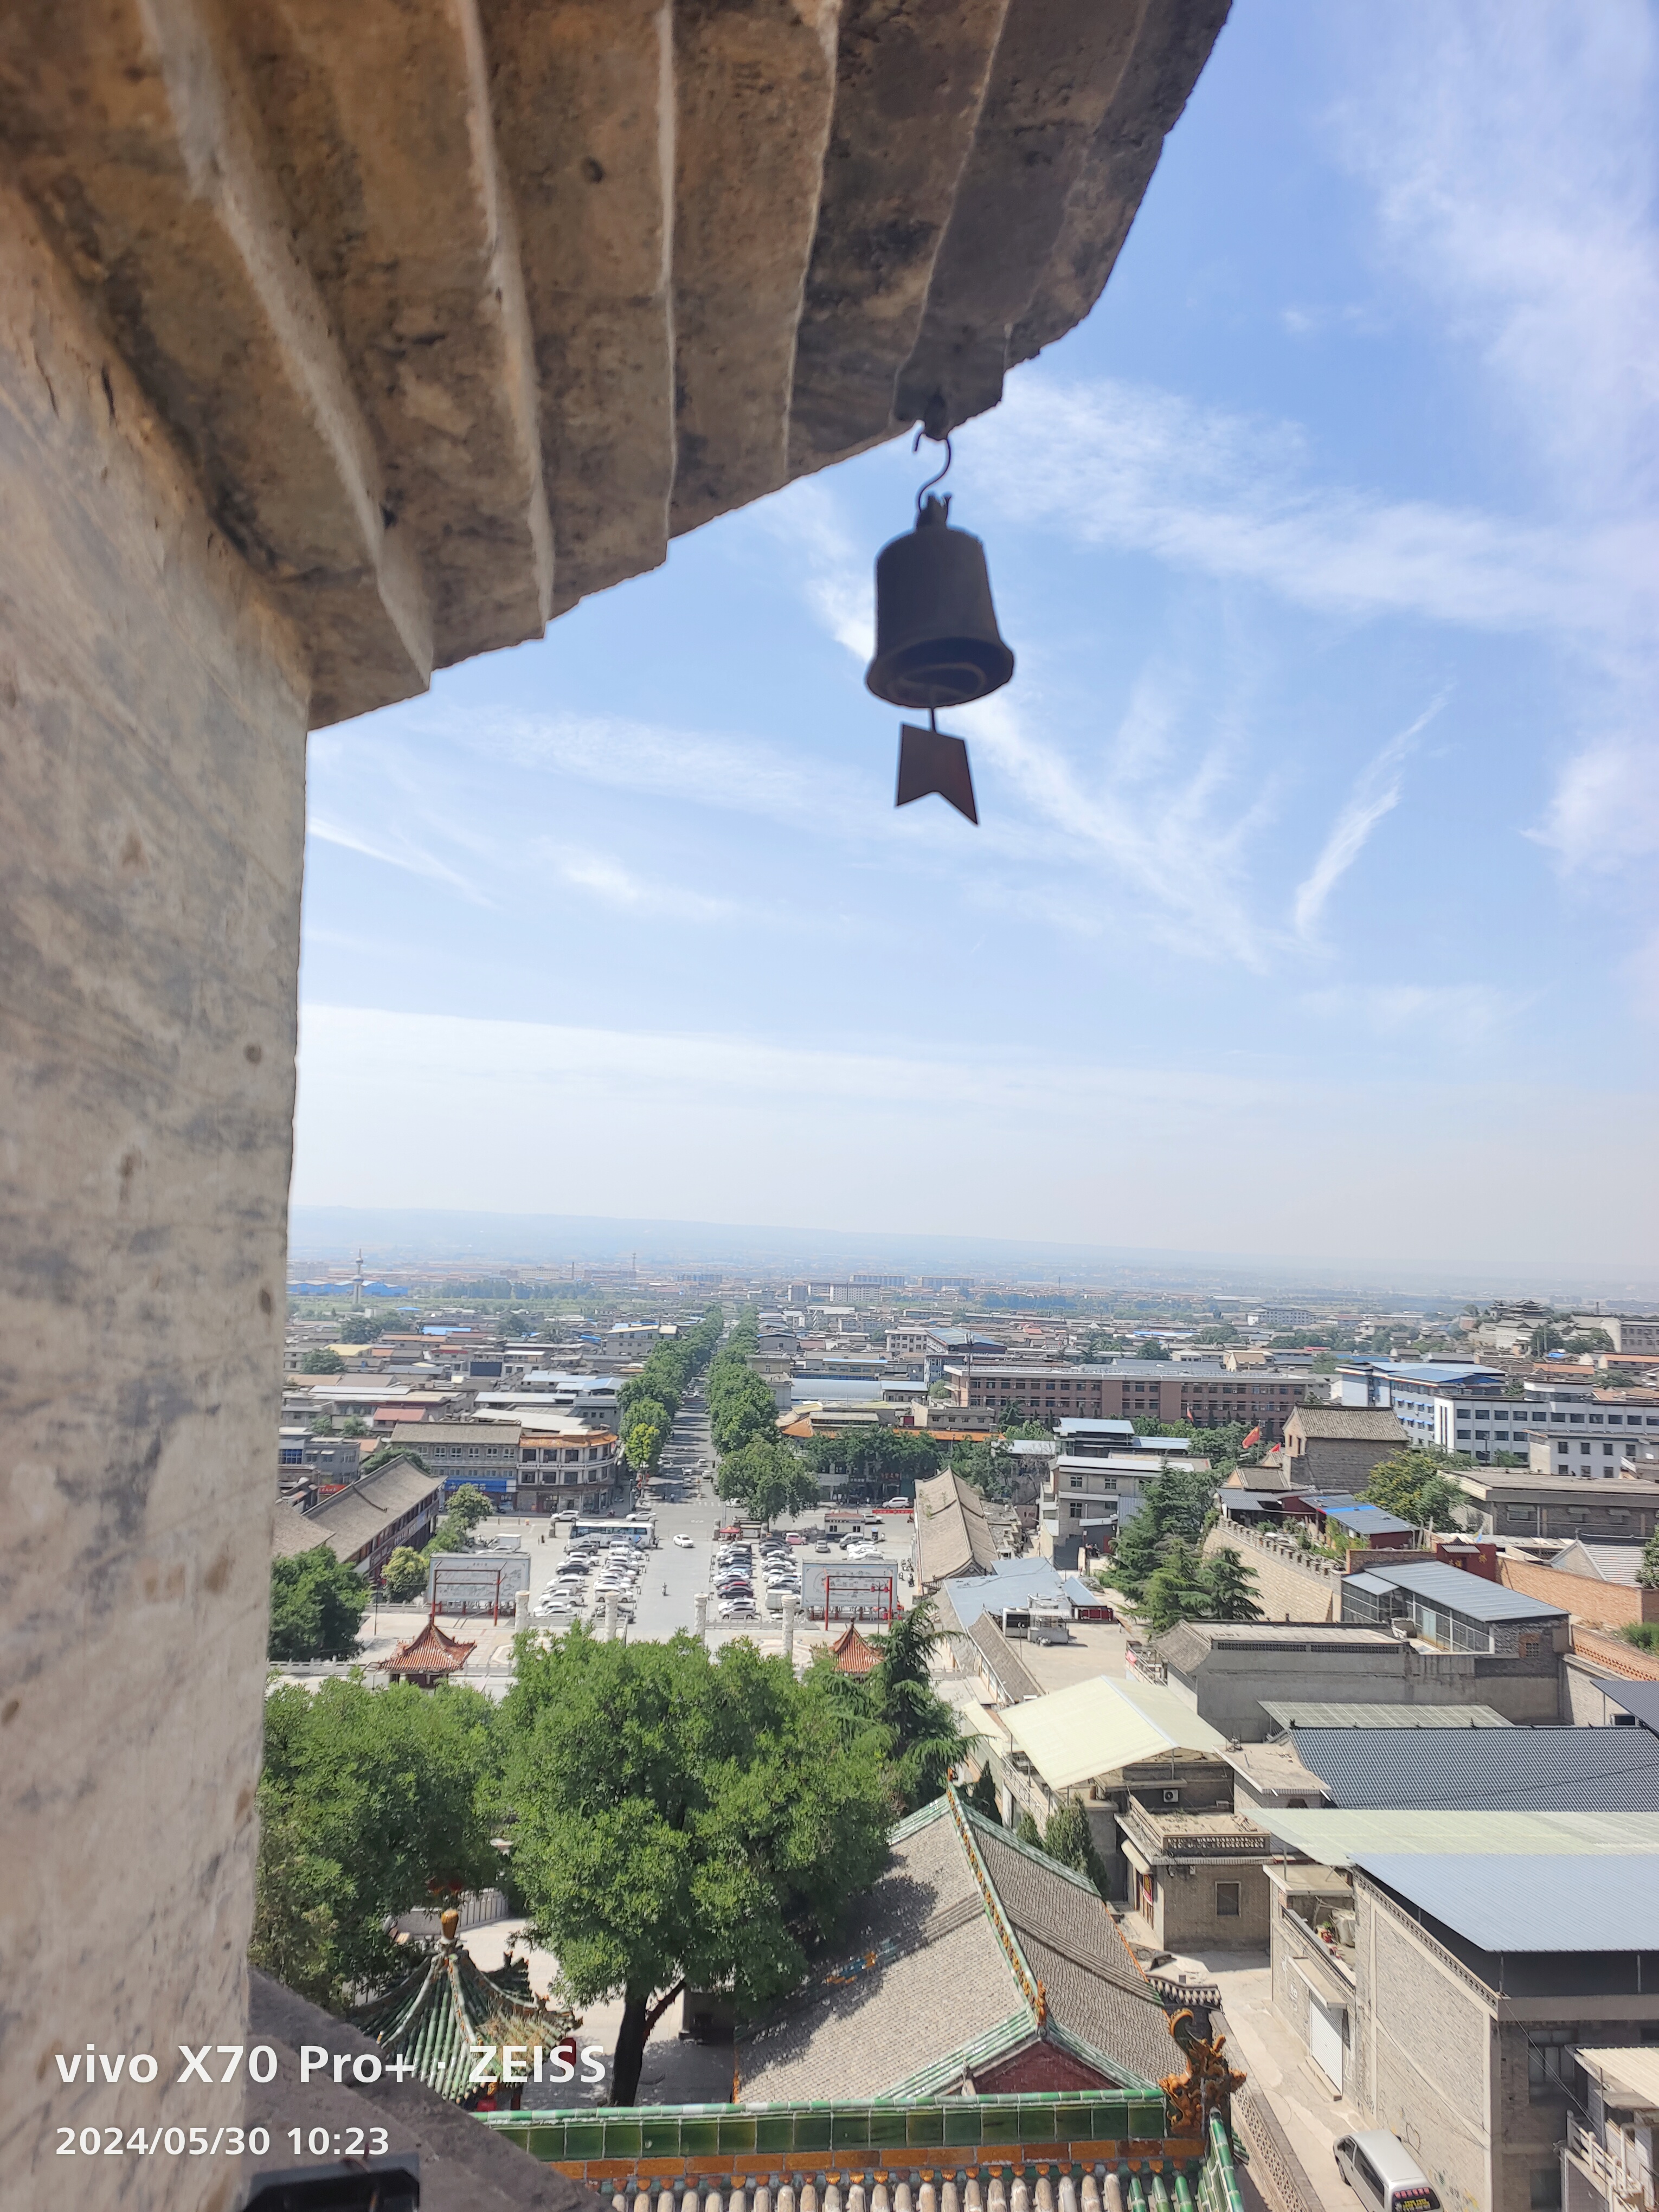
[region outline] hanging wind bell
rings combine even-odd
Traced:
[[[935,793],[976,824],[978,819],[965,741],[938,730],[937,710],[969,703],[1006,684],[1012,676],[1016,658],[999,633],[983,546],[978,538],[949,525],[950,498],[931,495],[951,465],[951,441],[946,435],[945,466],[917,493],[915,527],[884,547],[876,562],[876,651],[865,677],[867,690],[894,706],[928,710],[928,727],[902,725],[896,806]]]

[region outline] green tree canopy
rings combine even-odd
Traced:
[[[806,1510],[817,1502],[817,1480],[793,1449],[774,1434],[756,1436],[720,1461],[715,1486],[719,1497],[740,1505],[746,1517],[768,1524],[781,1513]]]
[[[475,1485],[463,1484],[452,1493],[447,1502],[447,1513],[469,1531],[481,1522],[494,1518],[495,1507],[488,1494]]]
[[[988,1758],[968,1794],[968,1802],[977,1810],[990,1819],[1000,1821],[1000,1813],[994,1773]]]
[[[1199,1543],[1213,1504],[1216,1479],[1212,1473],[1170,1465],[1146,1487],[1140,1507],[1119,1535],[1113,1559],[1112,1581],[1132,1597],[1139,1599],[1170,1542],[1178,1540],[1194,1547]]]
[[[862,1427],[811,1437],[805,1449],[806,1464],[820,1475],[840,1477],[850,1489],[869,1490],[898,1486],[913,1496],[915,1481],[938,1474],[941,1455],[938,1440],[925,1432],[901,1428]]]
[[[426,1551],[400,1545],[392,1551],[382,1575],[382,1593],[393,1602],[409,1602],[423,1595],[428,1586],[428,1564]]]
[[[1411,1522],[1414,1528],[1449,1530],[1461,1525],[1455,1515],[1470,1502],[1466,1495],[1444,1471],[1453,1462],[1435,1448],[1409,1447],[1374,1465],[1363,1498]]]
[[[1109,1877],[1095,1846],[1084,1806],[1077,1799],[1065,1798],[1049,1818],[1042,1839],[1042,1849],[1051,1857],[1085,1876],[1092,1883],[1103,1900],[1109,1896]]]
[[[407,1684],[372,1690],[357,1681],[332,1680],[313,1693],[299,1685],[281,1685],[265,1701],[265,1766],[259,1790],[262,1830],[251,1960],[313,2001],[342,2011],[353,1989],[382,1986],[410,1964],[386,1931],[386,1919],[428,1902],[428,1884],[435,1881],[481,1888],[497,1877],[500,1861],[489,1844],[495,1816],[489,1734],[492,1707],[479,1693],[450,1686],[428,1693]]]
[[[359,1474],[365,1475],[376,1473],[400,1461],[405,1462],[421,1474],[430,1473],[424,1461],[407,1446],[398,1444],[389,1439],[377,1447],[362,1462]]]
[[[1194,1546],[1178,1535],[1164,1543],[1157,1566],[1146,1581],[1141,1601],[1146,1625],[1155,1636],[1183,1621],[1206,1617],[1210,1599],[1204,1563]]]
[[[1641,1587],[1651,1589],[1659,1588],[1659,1528],[1647,1539],[1637,1569],[1636,1580]]]
[[[599,1644],[578,1627],[545,1648],[521,1644],[517,1681],[501,1710],[508,1796],[519,1813],[513,1870],[537,1936],[557,1954],[563,1990],[579,2005],[620,1995],[624,2008],[614,2061],[612,2098],[633,2103],[648,2030],[684,1981],[732,1988],[740,2013],[753,2010],[795,1985],[805,1967],[805,1944],[835,1936],[850,1898],[867,1887],[884,1864],[890,1807],[882,1730],[836,1703],[811,1668],[802,1682],[783,1660],[763,1658],[746,1638],[728,1644],[716,1659],[689,1636],[666,1643]]]
[[[953,1446],[951,1460],[951,1471],[979,1490],[986,1498],[1004,1502],[1011,1501],[1020,1464],[1015,1455],[994,1443],[975,1441]]]
[[[345,1372],[345,1363],[342,1355],[331,1346],[306,1352],[301,1359],[301,1372],[312,1375],[338,1375]]]
[[[303,1553],[276,1560],[272,1565],[268,1657],[277,1662],[349,1657],[355,1649],[358,1628],[370,1601],[368,1589],[353,1567],[339,1560],[325,1542]]]
[[[1261,1620],[1263,1616],[1258,1597],[1258,1579],[1255,1569],[1233,1547],[1219,1544],[1208,1558],[1203,1571],[1206,1608],[1200,1618],[1224,1622],[1245,1622]]]
[[[873,1641],[882,1655],[880,1664],[869,1678],[878,1716],[890,1734],[891,1757],[906,1810],[916,1809],[942,1794],[950,1769],[968,1749],[952,1711],[932,1688],[932,1660],[942,1637],[932,1599],[925,1598],[896,1617]]]

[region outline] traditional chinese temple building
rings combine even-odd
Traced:
[[[476,1647],[476,1642],[453,1638],[439,1628],[434,1620],[428,1619],[416,1636],[398,1646],[390,1660],[381,1662],[391,1681],[407,1680],[428,1689],[460,1670]]]

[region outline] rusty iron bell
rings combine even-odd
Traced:
[[[876,562],[877,649],[866,676],[866,687],[877,696],[903,708],[947,709],[981,698],[1010,682],[1016,659],[998,629],[984,549],[979,538],[948,525],[949,499],[928,495],[920,510],[915,528],[884,547]]]
[[[969,704],[1009,683],[1016,659],[998,629],[983,544],[975,536],[949,525],[950,497],[932,496],[927,485],[918,495],[915,526],[883,548],[876,562],[876,651],[865,678],[868,690],[898,707],[928,710],[928,726],[902,726],[896,805],[902,806],[928,793],[940,795],[975,824],[978,819],[965,741],[938,730],[936,710]],[[947,436],[945,470],[951,465]]]

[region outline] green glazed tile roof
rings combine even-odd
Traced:
[[[451,2101],[463,2101],[472,2090],[476,2044],[556,2045],[568,2034],[574,2021],[568,2012],[545,2008],[480,1971],[459,1943],[446,1942],[383,1996],[353,2015],[355,2024],[380,2044],[390,2057],[404,2057],[414,2064],[418,2078]]]

